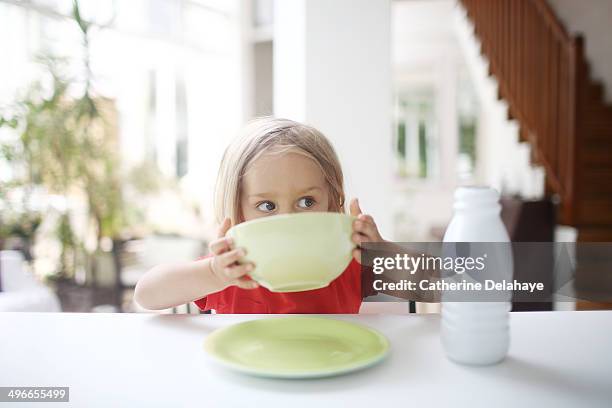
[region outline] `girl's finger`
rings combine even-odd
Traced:
[[[241,277],[234,282],[235,285],[243,289],[254,289],[258,287],[259,287],[258,283],[255,281],[246,277]]]
[[[237,279],[241,277],[246,275],[254,269],[254,265],[251,263],[246,263],[238,265],[226,267],[224,271],[227,277],[231,279]]]
[[[374,240],[379,236],[378,231],[375,225],[371,223],[360,220],[356,220],[353,225],[353,231],[367,236],[369,239]]]
[[[236,262],[242,257],[246,255],[246,251],[242,248],[236,248],[219,256],[220,267],[226,268]]]
[[[217,236],[218,238],[222,238],[224,237],[231,226],[231,222],[230,218],[225,218],[219,227],[218,231],[217,232]]]
[[[362,251],[358,248],[357,248],[352,251],[353,258],[360,264],[362,263],[361,259],[361,255]]]
[[[358,198],[352,198],[349,205],[349,209],[350,215],[355,216],[357,216],[362,213],[361,209],[360,208]]]
[[[233,242],[231,238],[230,237],[226,237],[224,238],[218,239],[210,243],[209,247],[209,251],[215,255],[219,255],[231,249],[232,247]]]
[[[372,216],[367,214],[359,214],[358,217],[358,219],[367,223],[372,223],[370,224],[376,225],[376,224]]]

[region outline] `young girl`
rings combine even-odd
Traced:
[[[345,201],[342,170],[333,148],[323,134],[312,127],[290,120],[265,117],[251,121],[225,151],[218,175],[215,194],[215,211],[220,226],[217,239],[209,245],[210,255],[194,262],[155,266],[138,281],[135,291],[135,301],[145,308],[157,310],[172,307],[194,301],[201,310],[214,310],[218,313],[358,313],[363,297],[372,294],[371,278],[361,275],[361,242],[383,242],[372,216],[362,214],[357,198],[350,202],[350,215],[358,216],[353,225],[352,241],[358,246],[353,253],[354,258],[342,274],[324,288],[302,292],[274,293],[260,286],[247,276],[255,265],[236,263],[247,252],[242,248],[236,248],[226,233],[231,226],[249,220],[273,215],[311,211],[344,213]]]

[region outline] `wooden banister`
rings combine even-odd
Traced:
[[[581,129],[581,98],[585,97],[583,90],[587,82],[582,37],[571,37],[545,0],[461,0],[480,40],[483,54],[488,58],[490,73],[496,77],[499,87],[499,96],[508,102],[509,110],[508,115],[519,122],[521,139],[530,143],[534,161],[546,170],[547,191],[557,193],[561,199],[561,222],[573,225],[576,217],[576,204],[579,193],[579,169],[578,165]]]
[[[564,41],[571,41],[572,39],[570,35],[567,32],[564,26],[560,23],[555,14],[552,10],[549,4],[545,1],[535,1],[535,6],[538,8],[540,13],[546,21],[546,24],[550,27],[554,34],[559,40]]]

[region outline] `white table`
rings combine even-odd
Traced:
[[[388,359],[378,366],[345,376],[318,380],[280,380],[256,378],[226,371],[209,363],[202,349],[203,339],[214,329],[258,316],[115,314],[84,314],[0,313],[0,386],[70,386],[70,403],[53,403],[52,406],[113,407],[123,406],[196,407],[377,407],[481,406],[536,407],[565,407],[612,406],[612,312],[584,312],[539,312],[512,314],[512,343],[509,355],[503,363],[488,367],[470,367],[454,364],[446,359],[439,341],[439,318],[435,315],[407,315],[329,316],[361,323],[378,329],[390,339],[392,350]]]

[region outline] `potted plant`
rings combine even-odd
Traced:
[[[44,188],[47,193],[64,196],[68,200],[81,200],[85,202],[95,238],[96,245],[87,255],[95,257],[100,250],[104,237],[116,238],[125,224],[122,178],[120,160],[117,143],[117,114],[114,101],[94,91],[92,74],[89,62],[89,46],[92,25],[81,17],[78,1],[74,1],[72,16],[81,33],[83,49],[81,64],[85,78],[67,77],[67,59],[45,54],[37,59],[43,74],[49,81],[37,81],[30,86],[25,95],[0,113],[0,127],[8,127],[13,129],[17,137],[2,144],[3,158],[19,169],[12,182],[30,189],[36,186]],[[86,249],[73,230],[69,206],[59,220],[56,230],[58,239],[63,247],[57,278],[71,279],[74,275],[75,261],[74,251]],[[8,223],[3,229],[13,228]],[[3,189],[10,189],[10,185],[4,185]],[[87,262],[93,266],[97,262]]]

